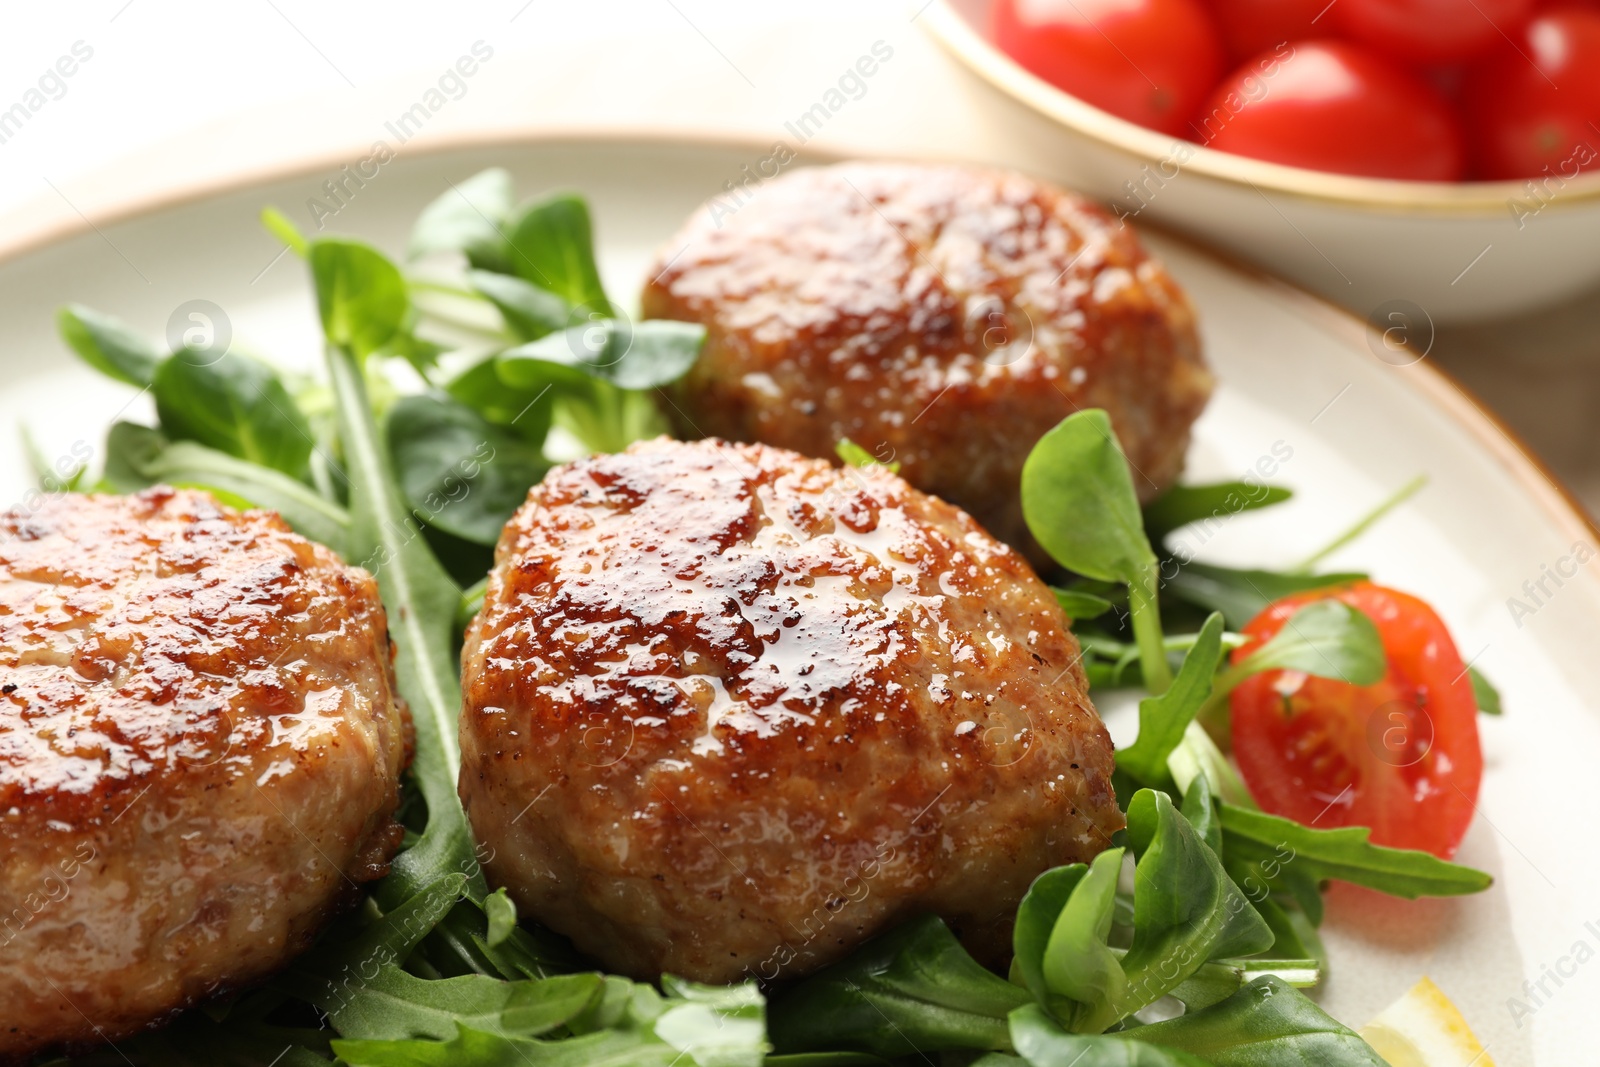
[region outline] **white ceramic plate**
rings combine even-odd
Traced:
[[[1273,477],[1300,494],[1285,506],[1227,520],[1199,547],[1204,558],[1267,565],[1291,563],[1419,471],[1431,477],[1427,489],[1330,564],[1370,569],[1377,578],[1428,597],[1451,624],[1463,652],[1501,686],[1505,718],[1482,721],[1487,766],[1480,811],[1459,858],[1494,873],[1497,885],[1480,897],[1401,903],[1344,887],[1332,892],[1326,929],[1335,969],[1320,997],[1334,1014],[1357,1026],[1427,973],[1455,999],[1499,1065],[1568,1064],[1591,1045],[1591,1007],[1600,997],[1600,854],[1591,844],[1600,719],[1588,702],[1600,678],[1592,636],[1600,632],[1600,583],[1592,566],[1571,567],[1575,544],[1592,554],[1595,534],[1561,493],[1496,425],[1425,363],[1399,368],[1377,359],[1361,324],[1295,289],[1234,267],[1173,238],[1147,234],[1200,309],[1207,351],[1223,384],[1197,429],[1190,478],[1240,476],[1273,450],[1292,452]],[[259,208],[273,202],[309,225],[306,203],[326,177],[320,174],[227,192],[78,234],[0,266],[0,501],[27,504],[28,479],[14,425],[26,420],[50,457],[101,448],[101,430],[120,411],[147,417],[149,402],[81,367],[54,336],[53,309],[74,300],[121,316],[142,331],[159,336],[180,304],[204,298],[226,310],[236,339],[285,364],[311,368],[320,361],[315,314],[302,266],[258,227]],[[395,160],[330,222],[398,252],[418,210],[451,182],[494,163],[510,167],[525,194],[560,187],[581,189],[593,202],[607,285],[623,300],[637,291],[649,256],[691,208],[761,153],[758,147],[597,139],[470,148]],[[1514,621],[1507,604],[1513,596],[1535,610]],[[1543,578],[1546,594],[1523,589]],[[1114,733],[1127,721],[1111,710]]]

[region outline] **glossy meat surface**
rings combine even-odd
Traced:
[[[129,497],[62,495],[0,515],[0,1057],[65,1042],[99,1043],[159,1021],[215,992],[239,986],[283,964],[358,885],[380,874],[399,839],[392,815],[409,743],[409,721],[393,693],[386,623],[373,578],[295,534],[271,512],[228,510],[204,493],[157,488]]]
[[[608,967],[641,977],[665,971],[705,981],[796,976],[834,959],[887,925],[928,910],[944,916],[982,959],[1005,955],[1011,914],[1030,881],[1045,868],[1094,855],[1122,823],[1110,782],[1112,752],[1057,604],[1022,557],[978,528],[968,516],[881,469],[841,469],[769,446],[656,440],[552,470],[506,527],[464,654],[461,791],[493,883],[507,885],[521,910],[565,934]]]
[[[1017,546],[1030,547],[1018,500],[1021,465],[1039,436],[1082,407],[1106,408],[1130,459],[1138,492],[1147,501],[1172,484],[1182,469],[1190,428],[1208,400],[1212,379],[1202,362],[1192,306],[1162,265],[1147,255],[1133,230],[1083,198],[1017,174],[946,166],[854,163],[796,170],[751,190],[742,204],[722,196],[697,213],[662,250],[641,297],[645,316],[703,322],[709,335],[702,357],[673,397],[681,433],[764,442],[831,459],[838,438],[848,437],[883,461],[897,460],[910,483],[966,509],[995,535]]]

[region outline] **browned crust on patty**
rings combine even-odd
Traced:
[[[1014,173],[949,166],[853,163],[794,171],[764,184],[734,211],[714,200],[664,246],[641,297],[644,315],[704,323],[709,337],[699,362],[673,394],[681,432],[780,445],[812,456],[831,457],[836,441],[847,436],[880,458],[897,460],[909,482],[968,510],[989,530],[1014,545],[1029,545],[1017,495],[1022,463],[1038,438],[1070,413],[1093,406],[1107,409],[1130,460],[1140,497],[1149,500],[1177,480],[1193,423],[1208,400],[1212,380],[1201,358],[1193,308],[1162,265],[1147,255],[1134,231],[1082,197]]]
[[[493,881],[508,885],[520,907],[614,969],[639,976],[668,972],[709,981],[798,973],[832,960],[886,925],[925,910],[943,914],[983,956],[1003,953],[1013,910],[1032,878],[1050,866],[1093,856],[1122,823],[1110,782],[1112,745],[1087,695],[1077,647],[1053,598],[1021,556],[988,536],[966,515],[882,470],[842,470],[773,447],[657,440],[553,470],[508,525],[464,654],[461,791]]]

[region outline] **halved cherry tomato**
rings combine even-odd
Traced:
[[[1214,148],[1255,158],[1335,173],[1420,181],[1451,181],[1462,176],[1463,152],[1459,127],[1451,109],[1431,87],[1360,46],[1338,41],[1302,41],[1250,60],[1222,82],[1193,122],[1194,138]]]
[[[1542,13],[1470,73],[1464,93],[1469,127],[1473,134],[1476,176],[1486,179],[1513,179],[1548,174],[1565,181],[1594,165],[1600,140],[1600,11],[1569,8]]]
[[[1233,750],[1246,785],[1263,809],[1321,829],[1360,824],[1371,827],[1374,844],[1425,850],[1447,858],[1455,853],[1473,817],[1482,769],[1476,705],[1468,672],[1445,626],[1429,605],[1414,596],[1366,582],[1285,597],[1251,621],[1242,632],[1251,640],[1232,655],[1235,663],[1277,633],[1294,613],[1311,601],[1334,597],[1369,616],[1378,628],[1389,662],[1388,676],[1376,685],[1364,687],[1289,671],[1266,672],[1244,680],[1230,696]]]
[[[992,14],[996,44],[1029,71],[1084,101],[1142,126],[1175,135],[1186,134],[1188,120],[1224,69],[1223,48],[1209,15],[1197,0],[997,0]]]
[[[1331,22],[1322,17],[1329,6],[1329,0],[1210,0],[1209,5],[1231,57],[1237,63],[1281,44],[1327,34]]]
[[[1534,6],[1533,0],[1340,0],[1331,7],[1328,18],[1341,35],[1409,64],[1424,66],[1472,60],[1518,34]]]

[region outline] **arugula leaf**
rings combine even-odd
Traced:
[[[1238,481],[1175,486],[1143,509],[1144,525],[1151,541],[1159,543],[1168,534],[1189,524],[1211,518],[1219,518],[1284,502],[1293,496],[1292,490],[1282,487]]]
[[[779,997],[770,1008],[770,1033],[780,1052],[843,1049],[891,1057],[949,1049],[1003,1049],[1007,1047],[1006,1013],[1032,999],[1028,991],[999,978],[972,959],[938,918],[927,915],[903,925],[857,949],[850,957],[804,980]]]
[[[514,272],[529,282],[562,298],[573,308],[607,317],[614,313],[602,286],[594,253],[590,216],[585,201],[576,195],[564,194],[533,203],[522,209],[511,228],[509,265]]]
[[[1283,885],[1282,874],[1265,869],[1271,864],[1318,880],[1338,879],[1409,899],[1425,896],[1451,896],[1479,892],[1492,885],[1492,877],[1484,872],[1446,861],[1425,852],[1384,847],[1369,843],[1370,828],[1356,826],[1334,829],[1316,829],[1264,812],[1247,810],[1225,802],[1219,808],[1230,863],[1248,863],[1268,885]]]
[[[327,362],[350,485],[350,556],[376,575],[397,643],[395,667],[399,688],[411,706],[416,742],[412,771],[427,804],[430,818],[419,842],[398,855],[377,893],[390,906],[447,871],[469,871],[468,895],[480,901],[487,891],[456,790],[460,761],[456,724],[460,706],[459,669],[453,643],[453,622],[461,592],[416,532],[397,486],[388,451],[378,430],[358,360],[388,337],[408,313],[406,294],[397,270],[375,250],[358,243],[332,239],[315,241],[308,252],[327,338]]]
[[[464,873],[445,874],[421,888],[385,915],[343,939],[325,939],[271,982],[274,988],[314,1005],[331,1015],[340,1011],[350,995],[369,981],[368,973],[403,961],[436,924],[455,907],[468,883]]]
[[[1289,1063],[1317,1064],[1321,1067],[1387,1067],[1385,1061],[1355,1033],[1330,1017],[1291,985],[1273,976],[1258,978],[1222,1003],[1166,1021],[1143,1026],[1128,1032],[1129,1037],[1200,1056],[1216,1067],[1277,1067]]]
[[[351,239],[332,237],[315,240],[309,245],[307,256],[313,276],[324,334],[331,346],[346,349],[359,361],[388,343],[405,325],[411,304],[402,273],[380,252],[366,243]]]
[[[477,544],[494,546],[506,521],[525,499],[530,486],[541,479],[550,466],[540,451],[511,431],[491,423],[467,406],[436,394],[404,396],[390,410],[384,426],[400,487],[415,517],[426,524]]]
[[[407,251],[407,258],[416,259],[436,252],[462,252],[476,266],[491,266],[495,270],[509,269],[507,240],[502,229],[513,208],[514,190],[510,174],[502,168],[489,168],[454,185],[424,208],[413,227]]]
[[[1160,785],[1170,778],[1166,760],[1183,739],[1184,732],[1211,693],[1222,649],[1223,618],[1214,612],[1205,622],[1195,643],[1188,653],[1172,686],[1165,693],[1142,700],[1139,707],[1139,731],[1135,742],[1116,753],[1116,766],[1145,784]]]
[[[1024,518],[1035,539],[1063,567],[1094,579],[1127,584],[1132,624],[1147,684],[1158,695],[1171,684],[1171,674],[1165,658],[1157,602],[1158,564],[1145,533],[1127,461],[1104,410],[1090,409],[1068,416],[1039,440],[1026,460],[1021,477],[1021,499]]]
[[[243,508],[258,507],[274,510],[299,534],[342,553],[346,552],[350,523],[348,512],[298,481],[282,473],[191,442],[169,442],[158,430],[128,422],[117,422],[108,431],[106,446],[107,462],[103,477],[107,489],[127,494],[157,483],[208,490],[231,506]]]
[[[255,358],[230,352],[212,364],[204,362],[186,350],[161,361],[155,372],[152,389],[162,428],[171,438],[191,440],[242,459],[298,477],[305,473],[313,445],[308,423],[275,370]]]
[[[452,909],[427,935],[408,962],[416,965],[420,973],[427,974],[429,967],[440,976],[477,974],[508,979],[541,978],[582,969],[583,964],[578,960],[568,944],[550,932],[538,927],[511,926],[498,943],[490,944],[489,901],[486,897],[480,905],[466,899]]]
[[[1497,689],[1477,668],[1469,666],[1468,673],[1479,713],[1497,716],[1502,714],[1501,698]]]
[[[1059,1024],[1036,1005],[1028,1005],[1013,1012],[1009,1019],[1009,1035],[1012,1045],[1030,1067],[1209,1067],[1206,1061],[1184,1052],[1134,1040],[1120,1034],[1100,1036],[1066,1032]],[[1144,1028],[1129,1032],[1131,1036]]]
[[[60,335],[85,362],[108,377],[139,388],[151,386],[157,367],[166,353],[116,319],[81,305],[72,304],[58,310],[57,322]]]
[[[1389,512],[1422,489],[1428,482],[1426,475],[1418,475],[1377,505],[1368,513],[1318,551],[1314,552],[1293,569],[1296,573],[1308,573],[1325,558],[1357,539]]]
[[[1346,584],[1365,579],[1367,575],[1360,572],[1343,572],[1318,575],[1285,573],[1258,569],[1239,569],[1190,561],[1183,564],[1166,581],[1166,588],[1176,597],[1203,609],[1221,611],[1230,629],[1241,629],[1272,602],[1294,593]]]
[[[766,1056],[763,1067],[893,1067],[889,1061],[867,1053],[849,1052],[812,1052]],[[969,1067],[1007,1067],[1011,1065],[1021,1065],[1023,1061],[1001,1053],[991,1053],[973,1062]]]

